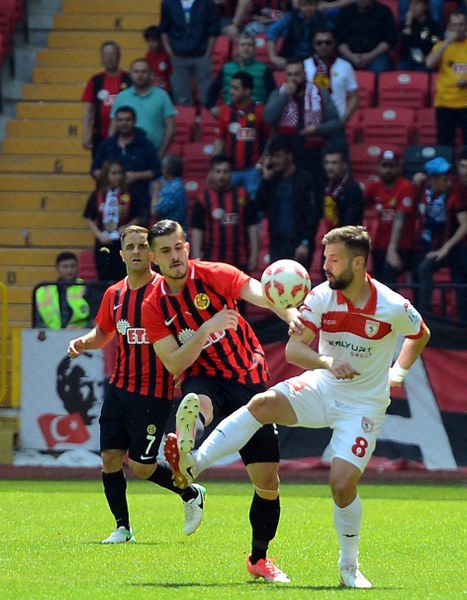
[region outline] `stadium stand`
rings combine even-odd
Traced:
[[[381,107],[367,108],[362,114],[362,120],[361,120],[363,136],[363,141],[367,143],[373,142],[380,143],[383,141],[387,144],[394,144],[402,146],[406,144],[410,144],[413,139],[415,113],[413,109],[393,107]]]
[[[417,109],[428,106],[429,96],[429,74],[421,72],[399,71],[394,71],[379,74],[377,85],[378,101],[379,106],[388,106],[403,107]]]

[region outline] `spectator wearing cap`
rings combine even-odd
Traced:
[[[420,241],[423,257],[418,267],[419,297],[418,304],[422,312],[431,310],[431,301],[433,286],[433,275],[442,267],[449,267],[453,284],[467,284],[467,200],[453,185],[453,165],[442,157],[438,157],[426,163],[425,168],[428,180],[422,192],[420,210],[422,217],[421,237]],[[467,321],[467,290],[458,287],[456,291],[459,316],[463,321]]]
[[[372,237],[373,241],[373,276],[383,282],[392,283],[397,282],[398,276],[412,267],[416,252],[415,220],[416,214],[416,189],[409,180],[401,176],[401,156],[392,149],[385,149],[381,153],[378,169],[378,179],[370,183],[365,194],[366,208],[375,210],[377,221],[377,228]]]
[[[438,76],[436,82],[436,90],[434,104],[436,112],[437,134],[437,144],[453,146],[457,127],[461,129],[463,138],[463,143],[467,145],[467,15],[460,11],[456,11],[450,14],[447,29],[444,40],[436,44],[426,59],[425,64],[430,69],[438,68]]]

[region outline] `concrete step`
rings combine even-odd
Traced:
[[[1,213],[2,223],[8,224],[8,229],[15,228],[27,228],[31,230],[42,230],[53,229],[59,231],[63,229],[74,229],[77,231],[89,231],[86,221],[81,215],[81,213],[63,212],[51,212],[32,211],[29,213],[18,213],[15,211],[4,211]]]
[[[31,291],[34,286],[43,281],[53,281],[58,277],[54,267],[44,266],[38,266],[32,267],[26,266],[8,267],[0,266],[0,281],[8,285],[8,292],[9,302],[16,302],[19,295],[23,304],[25,299],[31,303]]]
[[[81,174],[85,177],[89,172],[91,162],[89,156],[63,156],[60,160],[54,157],[40,156],[28,156],[20,152],[18,156],[10,155],[0,156],[0,171],[4,173],[35,173],[39,174],[52,173],[56,173],[58,168],[60,173],[67,174]],[[5,145],[13,144],[16,140],[8,140]]]
[[[68,101],[80,101],[85,87],[86,81],[81,84],[44,84],[32,83],[24,85],[22,91],[22,100],[53,101],[59,102]]]
[[[85,79],[86,81],[95,73],[103,70],[101,63],[99,50],[94,49],[78,48],[72,50],[65,48],[48,48],[37,51],[37,65],[40,67],[67,67],[71,68],[82,67],[88,69],[88,74]],[[145,55],[145,50],[139,44],[137,48],[133,48],[125,47],[122,52],[121,68],[127,69],[132,61]]]
[[[31,308],[32,300],[32,288],[28,281],[25,285],[21,285],[13,284],[8,287],[8,298],[10,303],[15,304],[26,304]],[[54,275],[52,275],[52,281],[56,276],[55,269],[53,269]],[[47,277],[50,277],[50,274],[47,274]],[[48,279],[44,278],[44,282]]]
[[[152,11],[148,13],[139,14],[134,12],[124,15],[117,13],[113,10],[108,13],[97,14],[95,11],[92,15],[80,13],[63,13],[55,16],[54,21],[54,29],[58,31],[74,31],[78,30],[85,31],[105,31],[109,33],[135,31],[142,35],[143,30],[151,24],[155,23],[158,17],[158,13],[153,6]],[[134,10],[140,12],[139,2],[134,5]]]
[[[82,119],[83,113],[83,106],[79,100],[75,98],[73,102],[36,102],[32,101],[28,102],[19,102],[17,106],[17,117],[20,119],[51,119],[55,120],[60,119]]]
[[[0,211],[11,211],[22,212],[35,211],[39,210],[45,212],[51,211],[72,212],[81,214],[86,202],[88,195],[81,193],[71,193],[40,191],[32,192],[0,192]],[[2,257],[0,253],[0,264]]]
[[[35,266],[40,267],[51,265],[51,266],[55,265],[55,262],[58,251],[54,248],[22,248],[2,248],[0,255],[0,265],[7,267],[8,265],[13,270],[25,265],[33,267]]]
[[[42,84],[79,84],[83,82],[87,82],[91,75],[93,74],[88,67],[71,67],[37,67],[33,70],[32,77],[33,83]]]
[[[15,138],[47,138],[76,139],[81,140],[82,134],[82,121],[77,119],[73,120],[56,119],[44,120],[39,118],[35,119],[18,119],[7,122],[6,131],[8,137]]]
[[[47,193],[54,192],[81,192],[89,194],[95,187],[95,183],[92,178],[81,175],[65,175],[61,174],[51,175],[39,175],[33,174],[27,177],[17,174],[0,174],[0,191],[29,191],[37,193],[43,190]]]
[[[134,13],[137,6],[137,12],[160,15],[161,0],[139,0],[136,4],[130,3],[126,0],[113,0],[110,2],[107,0],[63,0],[62,5],[62,13],[87,13],[92,15],[109,13],[126,15]]]
[[[83,148],[79,138],[67,139],[54,139],[50,140],[43,138],[9,138],[4,141],[3,149],[4,155],[10,154],[13,155],[35,155],[39,154],[52,156],[56,162],[51,172],[63,172],[65,167],[67,155],[76,155],[85,157],[89,160],[88,169],[90,165],[90,158],[89,151]]]
[[[69,32],[57,31],[51,31],[48,37],[48,48],[86,48],[99,50],[103,42],[107,41],[109,37],[109,32],[89,32],[73,31]],[[143,39],[141,32],[112,32],[112,39],[120,45],[122,49],[131,48],[145,50],[146,46]]]
[[[2,246],[37,247],[44,247],[48,248],[52,247],[65,249],[72,248],[83,248],[92,246],[94,240],[89,230],[61,229],[56,230],[52,229],[33,230],[29,230],[25,228],[20,229],[13,228],[2,231],[1,237],[2,241]]]

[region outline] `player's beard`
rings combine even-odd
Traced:
[[[328,282],[331,289],[336,290],[342,290],[348,287],[352,282],[354,278],[354,274],[349,266],[345,271],[338,276],[334,276],[331,272],[325,272],[326,276],[332,277],[332,279],[328,279]]]

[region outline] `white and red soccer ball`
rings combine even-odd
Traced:
[[[261,283],[263,288],[263,292],[268,301],[277,308],[283,308],[281,309],[296,307],[302,304],[311,287],[311,279],[307,270],[299,262],[289,259],[281,259],[269,265],[264,271],[261,278]]]

